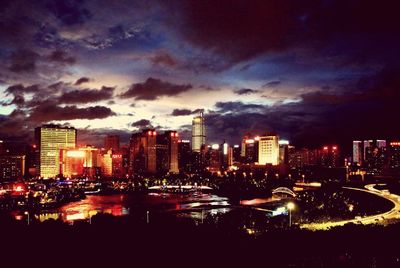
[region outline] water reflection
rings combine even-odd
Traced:
[[[147,210],[151,211],[171,213],[179,217],[190,218],[196,221],[202,221],[209,216],[228,213],[238,206],[231,204],[228,198],[215,195],[202,193],[188,194],[162,193],[149,193],[151,194],[135,195],[118,194],[114,195],[88,195],[85,199],[78,201],[69,203],[57,208],[38,213],[32,213],[30,216],[36,220],[42,222],[50,219],[71,222],[86,220],[90,221],[91,217],[99,213],[106,213],[115,216],[122,216]],[[269,204],[280,203],[278,198],[273,197],[271,198],[260,198],[249,200],[241,200],[239,207],[254,207],[258,206],[263,207]],[[22,212],[18,212],[14,211],[13,214],[16,219],[22,220],[26,220],[27,215]]]

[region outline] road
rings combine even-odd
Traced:
[[[351,223],[358,224],[365,224],[363,225],[372,224],[387,224],[389,220],[400,219],[400,196],[390,193],[386,190],[378,190],[374,188],[377,184],[364,185],[366,189],[362,189],[349,187],[343,187],[343,188],[352,190],[365,192],[379,196],[388,200],[392,202],[394,206],[391,210],[383,213],[349,220],[337,221],[318,223],[303,224],[299,227],[303,229],[316,230],[326,230],[332,227],[341,226]]]

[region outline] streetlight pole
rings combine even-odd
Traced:
[[[27,225],[31,224],[30,223],[30,216],[28,211],[27,211],[23,214],[27,215]]]
[[[148,210],[146,214],[147,224],[149,224],[149,212]]]
[[[290,202],[287,204],[287,208],[289,212],[289,228],[291,228],[292,222],[291,212],[294,208],[295,206],[293,202]]]

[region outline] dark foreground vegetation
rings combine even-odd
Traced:
[[[215,225],[201,224],[196,225],[193,221],[164,216],[149,223],[132,217],[115,217],[105,214],[93,216],[91,223],[79,222],[72,225],[59,221],[47,221],[43,223],[35,223],[28,226],[22,221],[17,222],[7,216],[1,215],[1,255],[2,263],[10,262],[25,267],[41,267],[45,266],[60,267],[83,267],[96,267],[97,265],[113,267],[190,267],[194,266],[211,267],[219,266],[264,267],[398,267],[400,263],[400,254],[398,247],[400,232],[400,225],[380,226],[360,226],[350,225],[327,231],[314,232],[296,229],[287,230],[283,229],[271,231],[258,236],[250,235],[242,230]]]

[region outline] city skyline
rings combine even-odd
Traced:
[[[0,57],[4,63],[0,68],[0,137],[19,136],[32,138],[30,130],[44,123],[70,124],[80,130],[82,141],[108,134],[119,134],[122,141],[127,141],[131,133],[147,126],[169,130],[182,130],[182,135],[189,137],[192,115],[204,111],[208,140],[219,143],[223,138],[232,144],[248,132],[260,134],[265,131],[275,132],[299,146],[319,146],[325,143],[347,144],[354,139],[397,139],[400,128],[395,122],[397,118],[396,100],[399,96],[399,69],[396,50],[400,42],[398,17],[394,13],[396,2],[390,1],[383,5],[375,5],[373,1],[363,1],[362,5],[356,1],[346,1],[287,3],[276,1],[220,1],[216,4],[207,1],[165,2],[118,1],[113,3],[98,1],[57,1],[49,0],[36,2],[22,1],[5,1],[0,16],[1,33]]]

